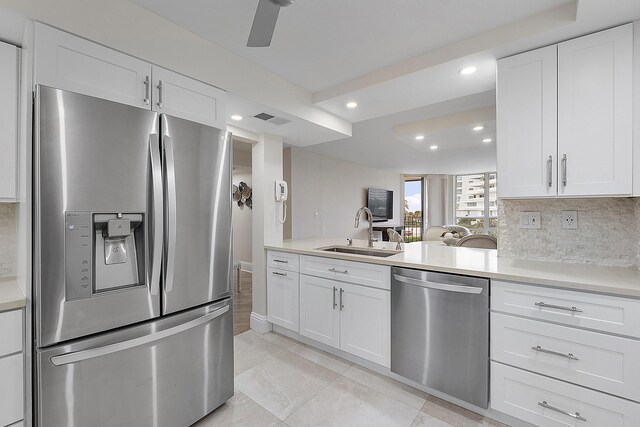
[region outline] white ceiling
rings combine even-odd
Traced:
[[[301,118],[229,93],[227,113],[246,116],[242,122],[227,122],[244,130],[281,134],[287,144],[307,147],[313,151],[371,166],[406,173],[453,173],[476,172],[495,168],[495,143],[480,145],[463,125],[432,132],[428,140],[438,140],[439,151],[432,152],[405,135],[394,134],[395,127],[494,105],[496,59],[596,31],[640,18],[639,0],[460,0],[299,0],[281,11],[271,48],[246,48],[246,42],[258,0],[130,0],[135,3],[282,77],[308,93],[310,104],[354,124],[352,138]],[[291,120],[289,124],[277,126],[248,117],[262,111]],[[457,72],[466,65],[477,65],[478,73],[464,77]],[[358,101],[358,107],[352,110],[345,108],[348,101]],[[487,125],[487,132],[496,132],[494,122]]]
[[[281,10],[270,48],[247,48],[246,44],[258,1],[254,0],[132,0],[138,4],[237,54],[255,62],[312,92],[318,91],[366,73],[395,63],[562,4],[570,0],[369,0],[297,0],[293,5]]]

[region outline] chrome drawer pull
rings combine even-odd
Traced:
[[[335,287],[333,287],[333,309],[336,309],[337,305],[336,300],[336,294],[337,288]]]
[[[548,187],[551,188],[553,183],[553,179],[552,170],[553,159],[552,156],[549,156],[547,162],[547,171]]]
[[[540,346],[532,346],[531,349],[543,353],[555,355],[567,358],[573,360],[580,360],[580,359],[571,353],[567,353],[567,354],[551,350],[549,350],[545,349]]]
[[[283,263],[288,264],[288,261],[286,260],[273,259],[274,262]]]
[[[538,405],[542,407],[573,418],[577,420],[583,421],[587,421],[587,419],[582,416],[581,416],[579,412],[571,413],[567,411],[554,407],[550,405],[545,401],[541,402],[538,402]]]
[[[547,304],[543,302],[536,302],[535,305],[539,307],[544,307],[558,309],[574,312],[578,312],[580,313],[584,311],[575,307],[575,306],[571,307],[561,306],[557,305]]]
[[[341,271],[337,270],[334,268],[330,268],[329,271],[331,272],[344,274],[348,274],[348,270]]]
[[[286,277],[288,275],[285,273],[275,272],[275,271],[271,273],[274,275]]]

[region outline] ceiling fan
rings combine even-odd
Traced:
[[[247,43],[247,47],[266,47],[270,46],[279,12],[281,8],[293,4],[294,0],[259,0],[256,12]]]

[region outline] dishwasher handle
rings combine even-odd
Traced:
[[[465,286],[461,285],[447,284],[428,281],[421,280],[407,277],[396,274],[394,274],[394,280],[404,283],[416,286],[427,288],[453,292],[472,294],[481,294],[484,289],[481,287]]]

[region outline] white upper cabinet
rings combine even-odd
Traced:
[[[497,100],[497,167],[500,178],[499,197],[504,198],[603,196],[628,196],[633,192],[633,25],[629,24],[504,59],[498,61]]]
[[[222,129],[226,129],[226,122],[225,107],[226,93],[217,88],[154,65],[153,70],[153,110]]]
[[[560,172],[559,194],[570,196],[597,195],[632,195],[633,141],[633,27],[629,24],[558,44],[558,155],[561,163]]]
[[[17,176],[18,118],[18,87],[19,83],[18,70],[18,49],[14,46],[0,42],[0,127],[1,131],[0,136],[0,162],[0,202],[13,202],[17,200]]]
[[[504,59],[498,61],[497,82],[497,162],[500,179],[499,197],[549,197],[557,194],[557,56],[557,47],[554,45]]]
[[[151,65],[146,62],[70,34],[36,23],[35,28],[35,83],[96,97],[143,108],[150,108]]]

